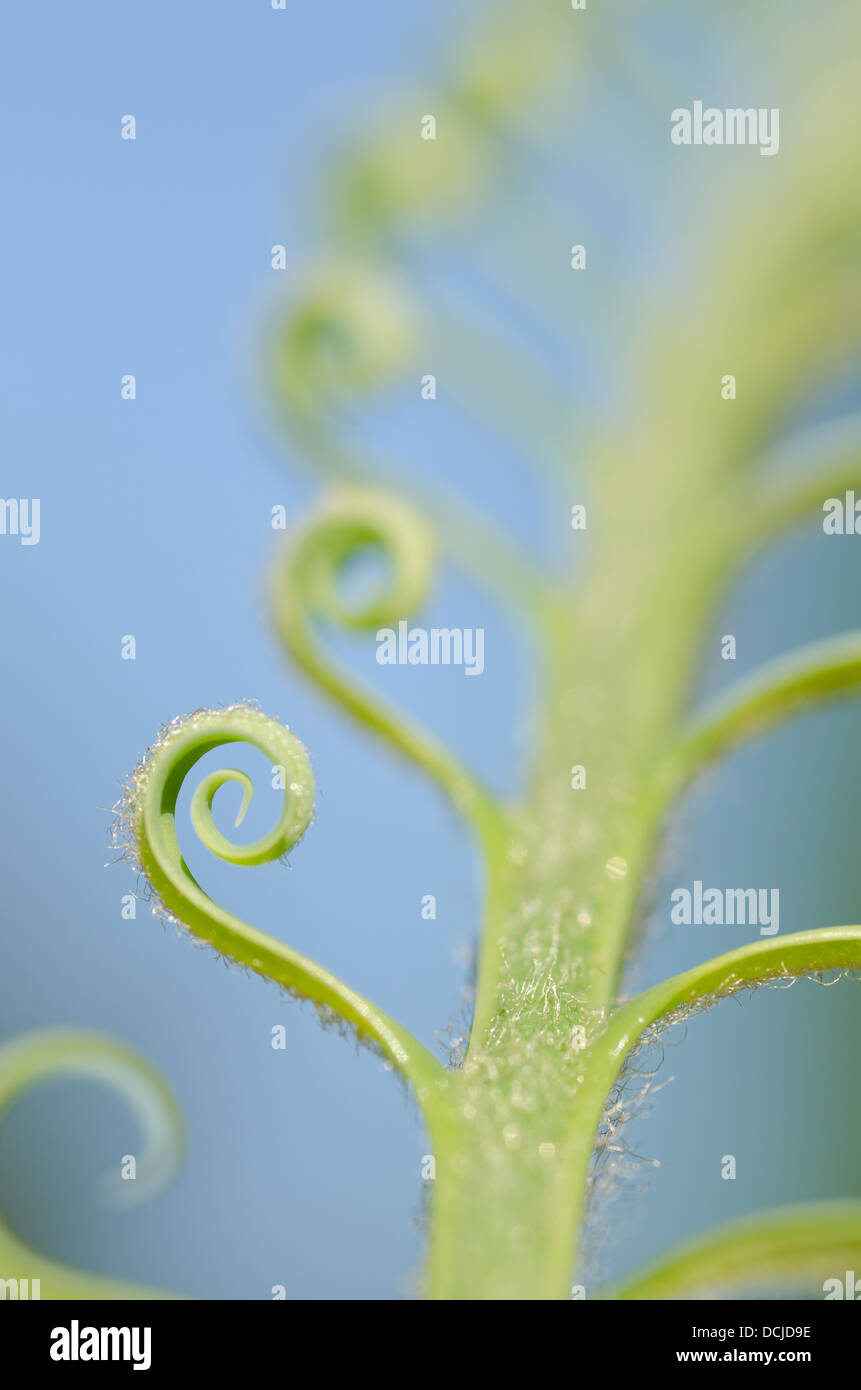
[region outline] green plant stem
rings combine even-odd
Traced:
[[[476,1065],[447,1093],[446,1106],[460,1105],[460,1118],[433,1136],[440,1140],[430,1256],[430,1296],[442,1299],[555,1299],[568,1297],[592,1161],[607,1100],[638,1041],[656,1025],[708,1006],[729,995],[768,981],[789,981],[808,974],[861,968],[861,926],[812,931],[741,947],[660,984],[617,1009],[584,1053],[557,1059],[557,1084],[565,1086],[567,1106],[543,1106],[539,1115],[529,1111],[524,1090],[518,1107],[516,1091],[506,1094],[503,1065]],[[526,1043],[505,1058],[521,1079],[536,1063]],[[495,1111],[495,1125],[482,1122]],[[494,1128],[501,1124],[502,1143]],[[819,1237],[827,1245],[828,1231]]]
[[[648,540],[649,525],[660,500],[653,485],[631,501],[642,508],[643,534],[622,528],[594,560],[590,591],[561,604],[547,620],[557,631],[545,700],[538,771],[515,828],[508,914],[498,925],[488,924],[471,1043],[459,1088],[451,1093],[461,1109],[450,1137],[454,1150],[438,1158],[430,1257],[430,1294],[438,1298],[565,1298],[572,1278],[592,1144],[599,1119],[583,1101],[597,1063],[590,1048],[603,1031],[615,994],[643,870],[657,834],[659,809],[649,787],[655,761],[670,743],[718,568],[702,536],[690,536],[697,553],[678,555],[680,566],[692,576],[673,600],[674,623],[663,620],[677,577],[655,567]],[[586,766],[587,789],[571,789],[571,765]]]
[[[537,774],[514,828],[506,915],[487,924],[472,1038],[460,1084],[448,1093],[460,1112],[446,1134],[447,1152],[438,1157],[428,1285],[432,1298],[565,1299],[575,1268],[593,1154],[607,1098],[642,1030],[673,1007],[673,989],[720,993],[721,973],[668,982],[665,994],[650,996],[656,1012],[634,1029],[632,1005],[613,1012],[641,884],[652,858],[669,798],[668,785],[654,771],[672,764],[685,700],[717,591],[740,561],[738,538],[712,505],[709,531],[677,540],[673,567],[656,566],[652,548],[666,526],[656,473],[648,473],[649,488],[632,502],[643,529],[624,528],[594,556],[590,589],[547,615],[554,633]],[[785,957],[796,973],[859,962],[857,939],[821,934],[772,947],[759,943],[733,965],[733,952],[724,965],[764,977]],[[842,647],[830,653],[840,674],[815,675],[822,661],[800,662],[804,700],[798,698],[798,679],[767,683],[771,721],[830,695],[834,686],[857,683],[853,654],[845,674]],[[587,790],[570,788],[571,765],[586,766]],[[728,484],[720,492],[730,510],[736,505]]]

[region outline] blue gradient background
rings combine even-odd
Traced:
[[[415,80],[425,110],[434,54],[456,31],[457,6],[328,3],[275,13],[261,3],[48,4],[7,12],[0,41],[2,123],[3,495],[42,498],[41,544],[0,543],[5,663],[0,831],[4,851],[0,1039],[55,1022],[102,1028],[141,1050],[174,1085],[189,1124],[189,1158],[175,1187],[145,1207],[116,1214],[96,1205],[96,1176],[137,1143],[123,1107],[90,1086],[50,1085],[22,1099],[0,1133],[0,1203],[23,1238],[66,1262],[208,1298],[266,1298],[281,1283],[291,1298],[409,1297],[421,1253],[421,1126],[403,1091],[378,1061],[318,1028],[314,1015],[178,939],[140,908],[136,922],[120,919],[120,898],[135,885],[124,865],[105,870],[110,810],[124,778],[164,720],[200,706],[251,697],[293,726],[312,751],[319,786],[318,817],[290,868],[235,869],[189,852],[192,867],[218,901],[315,956],[434,1045],[434,1031],[459,1018],[479,902],[473,857],[464,833],[432,789],[370,744],[286,667],[268,625],[262,595],[274,503],[297,515],[315,493],[263,413],[252,384],[266,311],[283,291],[268,248],[283,242],[292,267],[312,254],[324,233],[314,194],[321,132],[349,128],[360,141],[365,112],[393,86]],[[778,1201],[861,1193],[861,1136],[852,1105],[861,1031],[854,986],[797,985],[787,995],[768,991],[695,1020],[661,1074],[674,1079],[627,1138],[661,1168],[640,1166],[596,1219],[595,1269],[612,1275],[714,1221]],[[857,793],[861,711],[849,707],[811,717],[736,757],[689,800],[670,839],[655,902],[690,881],[780,886],[782,932],[858,919]],[[460,275],[490,315],[499,311],[562,386],[612,400],[613,383],[595,372],[588,331],[563,352],[557,329],[530,313],[530,275],[524,275],[520,304],[501,300],[487,283],[494,258],[525,256],[518,228],[540,247],[569,244],[573,192],[645,279],[673,262],[673,218],[631,225],[616,185],[647,201],[666,174],[665,125],[644,152],[604,180],[600,139],[589,157],[582,128],[561,126],[563,171],[541,228],[521,209],[465,233],[457,273],[448,247],[430,247],[456,298]],[[352,660],[505,793],[518,788],[529,751],[530,648],[495,599],[446,571],[425,621],[487,628],[488,665],[480,681],[447,670],[378,670],[362,651]],[[367,433],[420,474],[450,478],[539,553],[561,554],[565,526],[520,450],[442,396],[429,414],[411,377],[366,422]],[[816,521],[755,564],[716,620],[715,633],[735,632],[740,656],[732,668],[716,660],[702,677],[706,692],[803,640],[858,624],[860,562],[852,539],[825,543]],[[643,985],[736,943],[723,928],[660,932],[661,909],[648,929],[633,980]],[[692,66],[715,63],[683,29],[673,53]],[[456,375],[456,349],[439,344],[426,370]],[[778,74],[767,73],[762,104],[792,105]],[[849,379],[832,402],[807,403],[808,417],[856,399]],[[428,891],[438,897],[437,921],[422,921],[418,901]],[[137,375],[137,402],[120,401],[120,376]],[[722,1154],[738,1156],[738,1180],[720,1181]],[[120,140],[120,117],[137,116],[137,142]],[[120,660],[120,638],[136,635],[137,661]],[[610,141],[629,113],[609,103]],[[270,1029],[285,1024],[287,1051],[271,1050]],[[266,823],[266,780],[250,815]],[[580,183],[570,180],[565,159],[582,162]]]

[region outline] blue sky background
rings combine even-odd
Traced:
[[[329,234],[315,193],[321,132],[348,129],[359,139],[366,115],[390,87],[416,81],[421,105],[437,53],[455,33],[456,6],[330,3],[274,12],[264,2],[105,4],[18,6],[3,19],[0,53],[2,232],[3,495],[42,498],[41,544],[0,543],[5,663],[0,831],[4,848],[0,1039],[56,1022],[99,1028],[140,1049],[174,1085],[189,1124],[189,1159],[175,1187],[146,1207],[117,1214],[97,1206],[95,1177],[136,1144],[121,1106],[87,1085],[48,1086],[22,1100],[0,1133],[0,1202],[25,1240],[72,1264],[212,1298],[264,1298],[280,1282],[292,1298],[408,1297],[420,1255],[422,1129],[404,1093],[376,1060],[318,1028],[313,1014],[177,939],[141,909],[135,922],[121,920],[120,897],[135,885],[124,866],[105,869],[110,811],[124,778],[165,720],[200,706],[251,697],[292,726],[312,751],[319,788],[317,820],[291,863],[247,871],[189,856],[214,898],[321,960],[428,1041],[458,1015],[479,905],[470,844],[435,792],[356,733],[288,668],[269,629],[262,593],[273,503],[298,516],[315,492],[254,398],[254,361],[267,315],[283,291],[268,248],[285,243],[292,268],[306,263]],[[676,1077],[629,1139],[663,1167],[639,1170],[598,1223],[617,1221],[600,1252],[600,1270],[613,1274],[710,1222],[772,1202],[857,1192],[861,1137],[850,1106],[861,1033],[855,989],[798,985],[786,996],[769,991],[696,1020],[664,1069]],[[759,881],[781,886],[781,931],[858,919],[857,816],[860,712],[849,708],[812,717],[738,756],[694,797],[669,845],[666,883]],[[386,690],[504,792],[517,788],[528,755],[530,650],[494,598],[447,570],[428,609],[427,623],[487,628],[486,675],[403,668],[388,673]],[[548,521],[547,494],[514,444],[441,399],[430,423],[411,380],[362,428],[409,469],[450,480],[491,509],[533,550],[558,553],[565,521]],[[859,564],[850,539],[824,546],[814,524],[756,564],[715,624],[740,640],[735,675],[805,639],[857,624]],[[585,159],[580,125],[562,145],[584,182],[557,175],[552,209],[564,247],[576,196],[636,274],[658,232],[632,225],[601,157]],[[491,316],[501,307],[488,270],[519,247],[514,209],[501,236],[473,225],[458,249],[426,247],[456,301],[463,280]],[[561,387],[611,396],[582,334],[561,360],[554,326],[537,326],[526,275],[520,304],[505,302],[510,335],[552,365]],[[649,929],[637,976],[640,985],[728,947],[725,933],[707,928],[685,938]],[[709,66],[683,30],[673,54]],[[418,902],[429,891],[439,898],[438,920],[422,921]],[[738,1156],[738,1181],[720,1181],[720,1156]],[[138,400],[120,400],[120,377],[136,374]],[[123,114],[137,116],[137,141],[119,139]],[[764,105],[789,97],[769,72]],[[271,1051],[270,1029],[287,1026],[287,1051]],[[663,126],[652,155],[658,185],[665,156]],[[137,661],[119,659],[125,633],[137,637]],[[629,198],[637,198],[641,160],[631,159]],[[627,112],[608,104],[608,140]],[[703,689],[728,679],[715,662]],[[251,813],[265,823],[265,790]]]

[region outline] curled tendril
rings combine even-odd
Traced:
[[[358,629],[372,629],[413,613],[425,603],[433,580],[434,543],[432,535],[418,511],[383,491],[366,488],[343,488],[330,495],[302,528],[295,533],[290,565],[291,586],[311,614]],[[345,565],[363,549],[377,549],[387,562],[389,572],[374,594],[358,607],[349,607],[342,598],[339,584]]]
[[[445,134],[444,142],[422,141],[417,150],[419,132],[415,116],[415,107],[390,109],[379,122],[378,131],[371,136],[364,151],[357,153],[354,144],[338,173],[333,194],[334,211],[348,235],[373,244],[385,240],[404,222],[421,216],[423,228],[429,219],[444,220],[476,196],[486,172],[488,149],[482,133],[450,102],[437,103],[434,117]]]
[[[375,695],[359,686],[321,650],[314,622],[322,620],[362,630],[391,626],[414,615],[427,596],[433,573],[433,539],[421,516],[412,507],[380,490],[345,486],[331,493],[296,533],[278,557],[270,588],[273,616],[283,642],[299,666],[354,717],[383,737],[440,783],[458,810],[472,819],[480,830],[500,817],[491,797],[431,736],[383,704]],[[349,607],[341,597],[339,586],[347,562],[368,547],[377,551],[388,564],[388,573],[374,594],[359,607]]]
[[[405,369],[415,370],[415,347],[419,339],[416,309],[402,283],[367,264],[324,263],[309,272],[300,294],[266,335],[265,379],[268,404],[276,409],[280,428],[286,428],[301,459],[316,474],[333,483],[401,487],[400,471],[387,460],[372,458],[343,439],[338,427],[339,409],[356,397],[389,387]],[[546,605],[549,596],[546,578],[496,526],[451,494],[412,483],[408,491],[440,527],[447,547],[468,570],[503,591],[533,615]]]
[[[145,1144],[137,1162],[135,1182],[121,1183],[118,1175],[110,1174],[103,1186],[112,1197],[121,1192],[125,1200],[138,1201],[154,1196],[173,1178],[184,1148],[184,1126],[177,1102],[162,1078],[137,1054],[112,1038],[97,1033],[60,1028],[28,1033],[0,1047],[0,1122],[21,1095],[41,1082],[70,1078],[92,1080],[113,1089],[130,1107],[142,1131]],[[124,1299],[173,1297],[168,1294],[70,1269],[29,1248],[0,1219],[0,1280],[40,1280],[40,1298],[87,1298]]]
[[[207,775],[194,792],[191,811],[193,826],[202,843],[213,853],[235,865],[257,865],[281,857],[300,840],[313,817],[314,778],[306,749],[290,730],[251,705],[238,704],[222,710],[204,709],[168,725],[131,777],[118,811],[115,839],[127,859],[146,877],[156,897],[155,911],[166,912],[198,938],[236,962],[314,1004],[326,1019],[337,1018],[354,1029],[361,1040],[374,1044],[417,1084],[436,1079],[443,1069],[410,1034],[318,964],[230,914],[211,899],[193,877],[181,853],[176,824],[177,803],[182,786],[197,761],[215,749],[236,742],[251,744],[273,764],[285,769],[283,802],[274,828],[250,845],[235,845],[214,824],[211,805],[218,790],[229,781],[243,787],[243,801],[237,821],[241,821],[254,787],[245,773],[229,767]]]
[[[400,289],[371,269],[339,264],[322,266],[309,276],[299,297],[279,324],[272,363],[272,385],[277,399],[302,417],[312,416],[333,402],[385,383],[410,357],[416,336],[411,306]]]
[[[434,738],[383,703],[375,694],[362,688],[327,656],[319,643],[315,623],[320,619],[365,629],[393,625],[415,613],[427,595],[433,572],[433,542],[423,519],[412,507],[376,489],[343,487],[330,494],[281,551],[273,570],[270,591],[274,620],[282,641],[300,667],[344,709],[432,778],[473,828],[482,856],[486,878],[484,967],[489,978],[497,975],[501,964],[495,943],[503,921],[510,868],[508,859],[511,831],[508,815],[493,795]],[[339,580],[350,557],[370,545],[388,561],[388,581],[360,608],[348,608],[340,597]],[[478,1013],[475,1022],[483,1027],[484,1019]]]

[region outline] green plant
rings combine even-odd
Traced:
[[[377,704],[325,661],[311,635],[305,602],[331,596],[336,568],[358,544],[384,546],[394,568],[395,613],[409,587],[413,531],[391,504],[353,492],[338,496],[297,539],[275,584],[278,623],[295,657],[352,712],[432,776],[472,825],[485,858],[488,907],[471,1042],[461,1068],[448,1070],[406,1031],[321,967],[221,910],[207,898],[182,861],[175,825],[177,794],[196,761],[220,745],[246,740],[289,771],[281,820],[264,840],[235,847],[215,828],[210,811],[215,791],[231,780],[250,792],[247,775],[232,768],[209,774],[195,792],[191,815],[199,837],[212,852],[234,863],[255,864],[284,854],[308,827],[314,783],[304,749],[284,727],[249,706],[200,712],[169,727],[131,779],[123,814],[129,831],[130,857],[149,879],[164,910],[220,952],[333,1014],[381,1051],[411,1083],[433,1139],[437,1178],[431,1226],[429,1289],[437,1297],[565,1297],[593,1152],[605,1119],[607,1102],[631,1052],[657,1025],[761,982],[861,966],[861,927],[833,928],[750,944],[667,981],[622,1005],[616,1002],[619,973],[636,901],[634,885],[646,864],[667,799],[711,756],[812,701],[861,685],[861,640],[834,641],[771,669],[689,727],[661,732],[661,757],[653,752],[662,720],[658,706],[622,756],[639,755],[643,780],[619,797],[621,767],[608,763],[608,793],[593,838],[578,833],[583,823],[569,808],[558,754],[551,756],[528,801],[504,808],[426,736]],[[830,1268],[847,1243],[858,1250],[859,1207],[793,1212],[737,1231],[730,1248],[723,1236],[634,1283],[638,1295],[744,1269],[747,1279]],[[378,597],[361,619],[384,623],[390,610]],[[570,706],[555,686],[547,722]],[[675,679],[659,695],[668,702],[675,693]],[[392,544],[392,516],[404,527]],[[601,718],[635,713],[624,705]]]
[[[681,1017],[763,983],[861,968],[861,925],[822,929],[744,946],[624,1001],[619,994],[642,887],[669,810],[697,774],[741,742],[829,699],[851,695],[861,687],[861,634],[822,642],[775,663],[699,714],[688,714],[691,690],[715,605],[751,556],[859,476],[861,416],[810,430],[777,448],[788,406],[858,354],[861,192],[846,163],[861,147],[853,61],[815,86],[797,55],[783,55],[810,119],[786,177],[773,171],[767,192],[722,185],[689,239],[707,248],[707,274],[674,297],[626,299],[631,280],[601,284],[620,332],[615,355],[634,363],[623,411],[580,431],[590,456],[588,578],[546,574],[459,501],[398,482],[397,473],[344,443],[337,427],[344,404],[383,384],[410,355],[417,331],[415,309],[388,268],[404,230],[452,216],[488,184],[513,129],[550,79],[569,76],[552,5],[503,15],[490,43],[464,49],[436,107],[449,145],[420,151],[391,120],[334,180],[330,202],[341,247],[307,280],[271,337],[265,368],[296,450],[330,485],[320,505],[278,556],[269,585],[275,627],[295,663],[350,715],[430,777],[472,829],[485,873],[485,912],[469,1047],[457,1066],[444,1066],[404,1029],[322,967],[218,907],[193,878],[182,857],[175,817],[180,790],[200,757],[239,740],[289,769],[281,816],[273,831],[252,845],[233,845],[214,825],[213,797],[229,781],[251,794],[248,775],[233,768],[208,774],[194,794],[191,819],[204,846],[233,864],[255,865],[280,856],[302,837],[313,811],[313,779],[306,751],[290,731],[247,704],[197,712],[168,726],[130,779],[117,828],[130,860],[152,884],[157,908],[229,958],[310,1002],[381,1052],[410,1084],[431,1135],[437,1175],[429,1226],[428,1295],[435,1298],[558,1299],[568,1295],[592,1166],[616,1125],[615,1089],[638,1046]],[[542,674],[538,745],[528,785],[516,804],[504,804],[434,739],[361,687],[324,653],[319,625],[339,623],[360,632],[416,616],[432,580],[435,532],[454,561],[506,594],[538,651]],[[688,1245],[604,1295],[618,1298],[679,1297],[696,1290],[823,1276],[861,1259],[861,1204],[842,1203],[770,1212]],[[545,392],[565,448],[546,449],[547,431],[528,430],[530,443],[544,459],[561,515],[572,486],[568,402]],[[369,546],[386,557],[390,577],[363,607],[349,607],[339,583],[349,559]],[[476,344],[474,375],[502,350],[467,321],[443,318],[441,331]],[[585,31],[579,77],[613,57],[607,29]],[[589,773],[585,796],[570,788],[571,745]],[[718,389],[728,363],[743,389],[732,403]],[[717,240],[704,231],[719,204],[725,213]],[[846,52],[857,35],[858,16],[846,13]]]
[[[523,94],[508,91],[503,44],[498,83],[488,79],[494,55],[469,53],[447,85],[445,113],[457,135],[449,160],[421,182],[399,126],[347,171],[331,200],[348,233],[366,247],[361,266],[335,257],[305,284],[272,338],[267,371],[298,449],[333,485],[279,556],[269,585],[275,625],[294,662],[351,715],[433,779],[472,828],[485,874],[485,909],[473,1022],[461,1065],[443,1067],[406,1031],[320,967],[226,914],[208,900],[183,865],[175,829],[176,795],[195,761],[215,746],[243,738],[292,769],[280,825],[259,844],[236,848],[217,831],[210,814],[213,795],[227,779],[249,784],[237,770],[211,774],[194,795],[193,820],[205,845],[233,863],[255,863],[285,852],[307,826],[314,791],[305,754],[281,725],[246,707],[201,712],[170,727],[132,778],[124,810],[131,856],[147,875],[166,911],[220,951],[334,1014],[384,1054],[411,1084],[432,1138],[437,1173],[430,1221],[427,1290],[432,1298],[565,1298],[574,1268],[591,1164],[614,1127],[613,1092],[639,1042],[688,1013],[761,983],[861,967],[861,926],[834,927],[745,945],[624,1002],[618,996],[639,898],[666,815],[692,778],[739,743],[808,708],[861,688],[861,634],[825,641],[776,662],[698,715],[686,712],[699,657],[718,600],[750,556],[858,476],[861,417],[813,429],[776,449],[787,401],[857,350],[859,265],[861,194],[844,175],[845,147],[861,149],[857,111],[842,99],[857,74],[854,65],[804,96],[811,127],[786,179],[773,178],[766,197],[720,188],[735,218],[698,290],[695,333],[686,297],[636,307],[636,383],[626,414],[591,434],[589,577],[579,582],[541,572],[486,523],[449,498],[392,495],[391,473],[343,443],[336,428],[342,404],[385,380],[408,353],[416,313],[385,268],[397,229],[465,198],[464,163],[485,174]],[[429,515],[453,558],[510,596],[538,649],[543,676],[538,746],[528,787],[516,805],[503,804],[429,735],[363,689],[324,653],[320,623],[372,630],[414,617],[430,585],[433,557]],[[608,1294],[619,1297],[673,1296],[700,1288],[826,1273],[861,1255],[858,1203],[767,1214],[696,1243]],[[388,561],[388,581],[358,610],[341,597],[340,581],[349,558],[370,547]],[[571,792],[571,748],[588,771],[588,792]],[[731,403],[718,389],[728,362],[744,389]],[[546,53],[551,21],[544,11],[528,30]],[[526,30],[512,17],[511,44]],[[770,457],[790,453],[790,472]],[[840,150],[826,133],[842,128]]]

